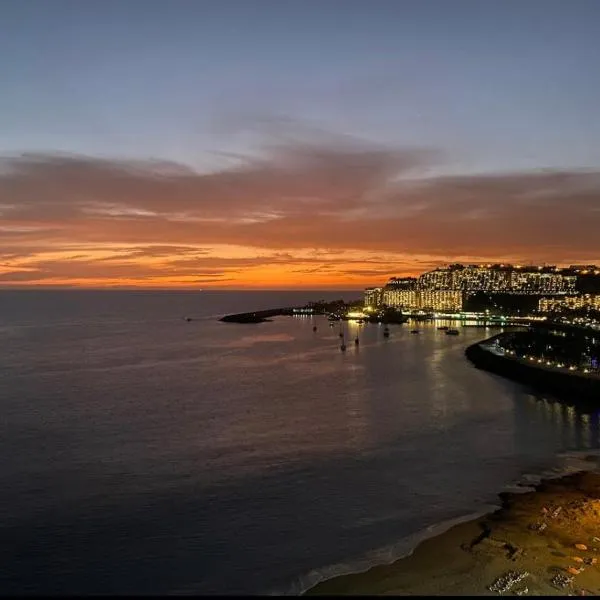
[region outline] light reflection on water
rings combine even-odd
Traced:
[[[183,589],[200,592],[252,592],[281,588],[326,565],[347,566],[432,524],[476,510],[494,499],[503,486],[525,473],[548,467],[560,451],[599,449],[598,417],[536,396],[515,383],[474,368],[463,356],[466,345],[493,333],[465,327],[456,338],[437,330],[438,323],[420,323],[421,335],[410,335],[411,324],[390,327],[390,339],[384,339],[382,326],[345,323],[330,328],[324,319],[306,319],[281,317],[259,325],[225,324],[202,316],[218,314],[223,303],[195,297],[117,296],[111,305],[106,295],[83,303],[56,303],[43,327],[34,326],[49,300],[37,306],[29,299],[33,316],[22,308],[0,303],[1,324],[20,332],[0,353],[0,406],[3,416],[0,444],[0,472],[4,484],[0,513],[7,535],[19,543],[1,551],[0,583],[4,591],[157,593]],[[345,332],[348,350],[340,353],[339,327]],[[16,326],[6,322],[9,314],[20,314]],[[194,322],[184,322],[180,315],[193,315]]]

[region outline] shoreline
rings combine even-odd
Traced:
[[[598,408],[598,399],[600,395],[600,378],[578,372],[546,368],[546,366],[527,362],[491,351],[491,346],[494,341],[505,337],[507,333],[501,333],[470,345],[465,350],[465,357],[476,367],[528,386],[537,390],[550,393],[557,399],[570,404],[578,404],[583,407],[591,409]]]
[[[408,553],[392,562],[371,567],[361,572],[336,576],[322,581],[306,590],[303,595],[496,595],[487,588],[496,580],[511,571],[529,574],[511,588],[510,592],[528,590],[522,595],[564,595],[585,590],[587,595],[599,593],[600,587],[600,456],[589,453],[582,459],[591,468],[553,477],[541,477],[538,483],[525,483],[522,490],[501,492],[498,496],[502,504],[497,509],[474,518],[465,517],[457,523],[429,536],[422,532],[423,539]],[[559,581],[560,577],[571,578],[565,587]],[[586,550],[577,549],[574,544],[585,544]]]

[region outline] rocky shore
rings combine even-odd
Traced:
[[[361,595],[365,594],[402,595],[590,595],[600,594],[600,475],[597,470],[542,481],[532,492],[501,494],[502,507],[492,514],[455,526],[444,533],[421,543],[412,554],[390,565],[375,567],[364,573],[333,578],[312,588],[306,595]]]

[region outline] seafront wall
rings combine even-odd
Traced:
[[[496,339],[501,339],[507,334],[500,334],[469,346],[465,351],[466,357],[477,367],[527,385],[539,390],[549,392],[554,396],[571,404],[582,403],[588,405],[593,404],[600,408],[600,378],[594,376],[560,371],[526,363],[520,360],[495,353],[485,346],[491,345]]]

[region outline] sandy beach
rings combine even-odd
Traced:
[[[389,595],[497,595],[503,587],[502,595],[598,595],[600,591],[600,474],[596,471],[578,473],[554,479],[544,480],[532,492],[500,494],[503,508],[477,519],[457,525],[440,535],[421,542],[412,554],[390,565],[375,567],[364,573],[337,577],[319,584],[308,591],[307,595],[347,594],[352,595],[374,594]]]

